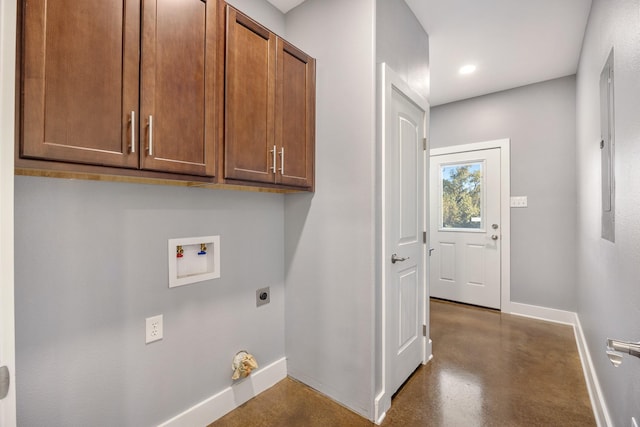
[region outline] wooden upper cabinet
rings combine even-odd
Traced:
[[[276,182],[285,185],[313,188],[315,143],[315,60],[282,39],[278,39],[277,56],[276,120],[275,131],[279,159],[276,175]]]
[[[42,160],[59,162],[51,169],[71,172],[87,171],[110,174],[117,168],[141,169],[148,172],[120,172],[124,175],[167,178],[164,173],[195,176],[197,181],[240,184],[313,190],[315,137],[315,60],[221,0],[115,0],[94,2],[71,0],[21,0],[20,53],[18,67],[21,74],[18,164],[47,169]]]
[[[218,101],[222,96],[216,85],[218,28],[218,9],[216,0],[205,1],[199,0],[143,0],[142,9],[141,95],[141,118],[139,125],[141,140],[141,169],[211,176],[215,175],[215,152],[219,122],[217,118]]]
[[[222,1],[216,0],[132,0],[90,2],[73,0],[24,0],[21,131],[20,157],[130,168],[203,176],[216,176],[216,143],[222,139],[223,90],[222,85],[222,46],[217,45],[223,41]]]
[[[140,7],[139,0],[92,2],[71,0],[24,0],[21,126],[22,138],[20,154],[24,157],[134,168],[138,168],[138,155],[131,152],[132,137],[136,134],[132,130],[131,113],[138,110],[139,53]]]
[[[276,36],[244,15],[227,5],[226,64],[225,85],[225,178],[270,183],[274,181],[276,150],[274,139]]]
[[[314,173],[315,109],[315,60],[231,7],[227,5],[226,63],[225,134],[224,175],[225,179],[275,184],[312,189]]]

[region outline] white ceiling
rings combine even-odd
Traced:
[[[437,105],[573,74],[576,72],[585,28],[591,5],[591,0],[405,0],[429,35],[430,53],[431,105]],[[305,0],[268,0],[285,13]],[[478,66],[476,72],[466,76],[459,76],[458,69],[469,62]]]
[[[405,0],[429,35],[430,46],[431,92],[430,103],[436,105],[573,74],[576,72],[585,28],[592,0]],[[476,73],[465,76],[458,75],[458,69],[468,63],[477,65]]]
[[[268,1],[284,13],[286,13],[291,9],[292,9],[298,5],[305,1],[306,0],[266,0]]]

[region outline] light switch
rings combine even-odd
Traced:
[[[512,196],[510,199],[510,206],[513,208],[525,208],[529,205],[528,204],[527,196]]]

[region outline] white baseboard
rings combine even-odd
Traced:
[[[390,399],[385,399],[386,393],[383,391],[375,398],[374,403],[374,423],[377,425],[381,425],[386,416],[386,412],[390,409],[390,405],[391,403]]]
[[[510,302],[510,309],[509,313],[516,315],[563,324],[574,326],[575,325],[576,313],[562,310],[531,305],[513,302]]]
[[[426,356],[424,361],[423,364],[427,364],[429,362],[433,359],[433,354],[432,350],[433,346],[432,340],[429,338],[426,343],[425,348],[425,356]]]
[[[586,342],[579,318],[576,313],[575,320],[574,329],[577,345],[580,356],[592,406],[598,427],[611,427],[613,424],[606,405],[604,401],[603,395],[591,357]]]
[[[595,369],[586,342],[580,321],[577,313],[549,308],[510,302],[511,314],[573,326],[577,346],[590,399],[598,427],[609,427],[613,425],[604,400]]]
[[[282,358],[271,364],[254,372],[248,377],[235,383],[229,387],[197,404],[171,419],[163,423],[158,427],[187,427],[206,426],[276,384],[287,376],[286,358]]]

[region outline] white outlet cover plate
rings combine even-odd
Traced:
[[[527,196],[511,196],[510,201],[510,207],[515,208],[526,208],[528,205],[528,201]]]
[[[146,344],[157,341],[163,339],[163,315],[157,315],[152,317],[146,318],[146,337],[145,342]]]

